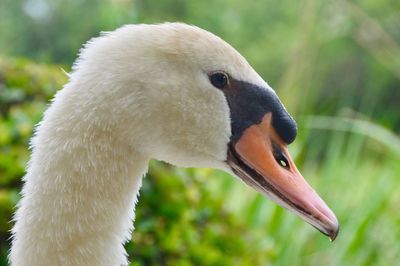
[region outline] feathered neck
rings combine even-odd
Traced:
[[[61,91],[46,114],[32,142],[32,156],[28,167],[21,199],[15,218],[16,222],[13,232],[14,236],[10,259],[13,265],[128,265],[123,243],[130,239],[135,204],[142,177],[147,169],[148,160],[126,144],[123,140],[112,134],[113,130],[81,118],[80,110],[76,110],[65,104],[68,94]]]

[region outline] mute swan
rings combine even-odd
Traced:
[[[273,90],[230,45],[214,35],[199,28],[179,23],[166,23],[157,25],[128,25],[89,41],[83,48],[66,85],[58,92],[37,128],[31,143],[32,153],[25,177],[21,200],[14,218],[13,237],[10,259],[11,265],[128,265],[123,243],[130,240],[137,194],[150,157],[184,167],[213,167],[229,172],[282,206],[292,211],[332,239],[336,237],[339,227],[335,215],[305,181],[292,161],[286,146],[295,139],[297,131],[296,123],[286,111]]]

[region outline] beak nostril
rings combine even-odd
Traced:
[[[279,162],[280,165],[285,168],[289,166],[288,165],[285,160],[280,159]]]
[[[290,166],[288,160],[283,153],[277,144],[274,143],[272,144],[273,148],[273,154],[276,161],[280,166],[288,170],[290,169]]]
[[[276,156],[275,157],[276,160],[280,166],[288,170],[289,168],[290,170],[290,167],[288,161],[285,156],[281,153],[280,155]]]

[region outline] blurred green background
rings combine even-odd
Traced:
[[[40,120],[49,100],[68,80],[61,69],[69,71],[78,51],[82,44],[102,31],[112,30],[126,23],[154,23],[166,21],[181,21],[202,27],[220,36],[235,47],[276,91],[299,125],[299,137],[290,148],[302,173],[336,213],[341,223],[341,233],[333,243],[296,217],[279,207],[228,175],[211,169],[179,169],[157,162],[152,162],[149,173],[144,182],[138,206],[133,239],[126,247],[133,265],[400,265],[400,6],[400,0],[319,1],[315,0],[293,1],[246,1],[232,0],[202,1],[166,0],[104,0],[96,1],[74,0],[1,0],[0,5],[0,265],[6,265],[11,215],[18,201],[24,168],[29,157],[28,144],[35,124]]]

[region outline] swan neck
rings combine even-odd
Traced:
[[[90,124],[80,124],[79,115],[70,114],[63,122],[59,120],[66,111],[56,100],[47,112],[32,142],[33,149],[30,163],[28,168],[22,193],[22,198],[15,216],[16,223],[13,230],[13,242],[10,259],[12,265],[128,265],[123,244],[130,239],[133,227],[134,209],[142,178],[147,170],[148,160],[128,145],[112,134],[112,130],[101,130]],[[77,117],[75,121],[70,117]]]

